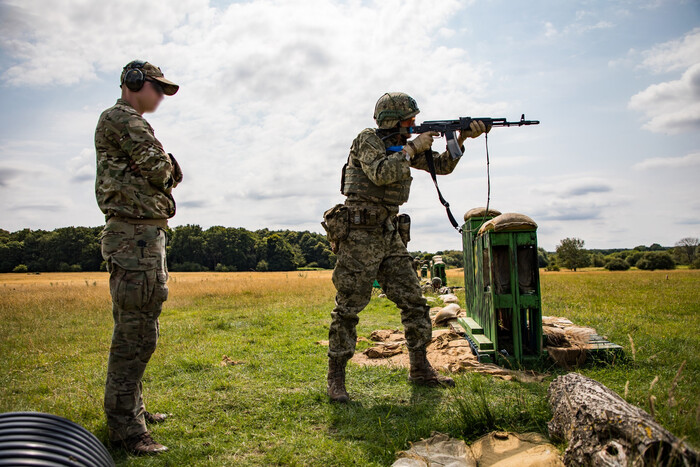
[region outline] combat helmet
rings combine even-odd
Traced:
[[[402,120],[409,119],[416,116],[420,111],[415,100],[407,94],[400,92],[389,92],[380,97],[376,104],[374,113],[374,117],[379,129],[388,129],[393,128]]]

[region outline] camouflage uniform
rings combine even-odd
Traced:
[[[425,133],[408,142],[412,120],[419,112],[415,100],[404,93],[386,93],[377,101],[374,117],[379,129],[365,129],[354,140],[342,174],[341,191],[347,198],[344,205],[337,205],[324,213],[323,225],[326,230],[337,260],[332,279],[337,291],[329,332],[328,396],[334,402],[346,402],[350,399],[345,387],[345,367],[355,350],[358,315],[370,301],[373,280],[377,280],[388,297],[400,308],[409,354],[409,380],[416,384],[431,386],[440,385],[454,386],[454,380],[438,374],[428,361],[426,348],[432,336],[432,328],[427,305],[406,246],[410,238],[410,218],[404,214],[398,214],[399,206],[408,200],[412,180],[410,167],[429,171],[426,154],[433,140],[434,133]],[[431,151],[436,174],[447,174],[453,171],[458,161],[446,153],[438,154]],[[469,135],[460,133],[459,142]]]
[[[95,143],[97,156],[96,199],[107,221],[102,234],[102,253],[110,273],[110,292],[112,297],[114,326],[107,371],[104,406],[111,440],[118,441],[146,433],[141,380],[147,364],[156,346],[159,330],[158,318],[168,294],[167,282],[168,276],[165,252],[167,219],[175,215],[175,203],[170,191],[183,179],[180,167],[172,156],[164,152],[162,145],[155,137],[151,125],[126,101],[120,98],[115,105],[102,113],[95,132]],[[137,170],[132,170],[131,164],[136,164]]]
[[[403,153],[386,150],[400,143],[398,137],[390,137],[383,141],[377,134],[377,129],[364,129],[352,143],[348,161],[344,169],[345,174],[343,192],[347,197],[345,204],[350,212],[350,228],[348,237],[338,243],[337,260],[332,279],[337,291],[329,334],[329,358],[350,358],[354,353],[356,341],[356,325],[359,321],[358,314],[369,303],[373,280],[377,279],[388,298],[400,308],[408,349],[422,349],[431,341],[432,327],[429,316],[429,309],[422,295],[418,278],[413,267],[413,261],[396,227],[396,217],[400,207],[408,198],[411,182],[410,167],[428,171],[425,155],[419,154],[408,161]],[[435,168],[437,174],[449,174],[455,169],[458,160],[452,159],[448,152],[440,154],[433,152]],[[368,212],[376,212],[376,226],[353,225],[352,218],[357,211],[361,219]]]

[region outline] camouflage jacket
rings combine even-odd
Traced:
[[[125,100],[119,99],[116,104],[101,114],[95,131],[96,163],[96,176],[95,191],[98,204],[107,219],[114,216],[136,219],[167,219],[174,216],[176,208],[171,192],[174,187],[182,181],[182,173],[176,160],[165,152],[160,142],[155,138],[153,130],[149,123]],[[132,162],[139,168],[136,172],[131,169]]]
[[[423,154],[416,155],[410,161],[406,160],[404,152],[388,152],[387,148],[399,144],[398,137],[390,137],[383,141],[377,134],[376,130],[369,128],[362,131],[353,142],[344,172],[341,190],[352,201],[367,201],[381,204],[398,206],[407,201],[412,180],[410,173],[410,167],[428,171],[427,162]],[[447,151],[441,154],[433,152],[435,170],[437,174],[450,174],[457,165],[458,160],[453,159]]]

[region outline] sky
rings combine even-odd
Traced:
[[[162,68],[166,77],[182,86],[175,96],[165,98],[157,112],[145,115],[163,146],[177,158],[186,178],[173,192],[178,208],[170,224],[321,231],[321,213],[344,199],[339,190],[341,170],[353,140],[362,129],[375,126],[372,116],[376,100],[387,91],[404,91],[415,98],[421,110],[416,121],[454,119],[462,116],[541,120],[538,126],[493,129],[489,135],[490,208],[529,215],[537,222],[539,245],[552,252],[563,237],[580,237],[588,248],[627,248],[655,243],[670,247],[683,237],[700,237],[700,0],[439,0],[334,1],[330,0],[166,0],[104,2],[95,0],[0,0],[0,228],[11,230],[100,225],[105,221],[94,198],[95,157],[94,130],[99,114],[117,101],[121,68],[132,59],[144,59]],[[414,169],[410,200],[401,209],[412,217],[411,250],[461,249],[461,237],[449,223],[428,173]],[[458,219],[471,208],[487,205],[488,187],[485,139],[467,140],[465,154],[452,175],[439,176],[440,187]],[[444,151],[445,139],[436,139],[432,149]]]

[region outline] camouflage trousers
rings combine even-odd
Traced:
[[[104,405],[110,439],[115,441],[137,435],[147,431],[144,418],[145,408],[142,396],[142,378],[147,364],[156,347],[159,331],[158,318],[161,312],[163,302],[167,299],[168,289],[166,284],[168,276],[165,252],[166,239],[164,230],[156,226],[109,221],[102,233],[102,254],[107,263],[110,274],[110,292],[112,297],[114,325],[107,370]]]
[[[358,315],[370,301],[373,283],[376,278],[389,299],[393,301],[401,311],[401,317],[407,343],[408,349],[421,349],[430,342],[432,335],[432,328],[429,316],[429,309],[422,295],[418,278],[413,268],[412,259],[401,239],[397,230],[388,230],[385,225],[373,231],[363,230],[350,230],[348,237],[340,243],[337,255],[337,260],[332,279],[337,291],[329,332],[329,357],[350,358],[354,354],[357,337],[356,326],[359,321]]]

